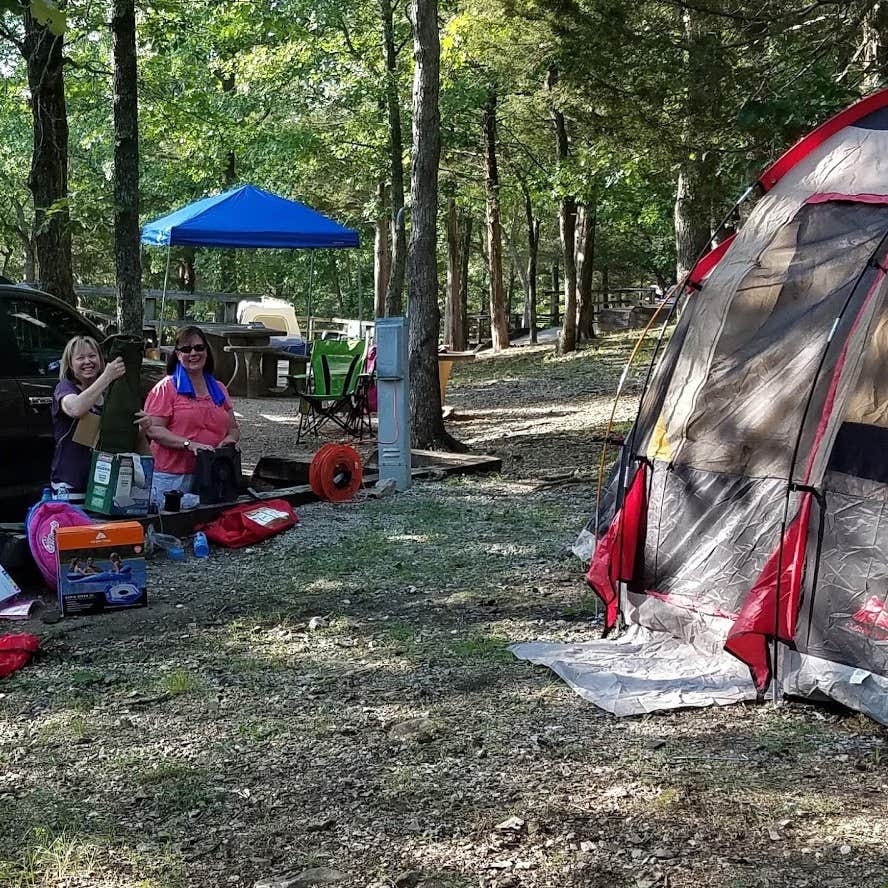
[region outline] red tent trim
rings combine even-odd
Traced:
[[[888,204],[888,195],[867,193],[855,194],[825,193],[811,195],[805,202],[807,204],[819,204],[832,201],[861,203],[870,204]]]
[[[635,574],[636,561],[646,530],[647,506],[647,466],[643,463],[637,471],[626,495],[623,506],[617,513],[606,533],[598,542],[586,576],[587,581],[605,606],[605,628],[609,630],[616,624],[619,605],[618,581],[630,581]]]
[[[748,594],[737,619],[728,634],[724,649],[749,666],[757,689],[763,693],[771,678],[771,666],[768,655],[767,641],[775,635],[775,620],[777,636],[782,642],[791,643],[796,629],[812,499],[812,494],[806,492],[802,498],[799,513],[789,526],[781,542],[769,558],[758,579]],[[779,603],[777,599],[778,584],[780,593]],[[780,569],[780,578],[778,583],[778,562]]]
[[[761,173],[757,182],[766,192],[773,188],[784,175],[810,153],[846,126],[852,125],[864,117],[888,105],[888,89],[884,89],[865,98],[839,113],[803,137]]]
[[[701,289],[704,280],[721,260],[736,237],[736,231],[726,238],[714,248],[707,253],[696,263],[689,276],[687,285],[695,289]]]

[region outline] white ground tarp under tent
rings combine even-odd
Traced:
[[[756,700],[757,694],[748,667],[725,651],[703,651],[668,634],[633,625],[619,638],[569,644],[541,642],[518,643],[508,648],[517,658],[550,668],[584,699],[617,716],[632,716],[670,709],[724,705]],[[782,683],[783,694],[812,699],[831,699],[868,715],[884,724],[888,724],[888,679],[860,669],[790,652],[786,655]]]

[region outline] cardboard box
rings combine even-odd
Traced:
[[[64,616],[80,613],[91,613],[147,606],[147,588],[143,530],[139,522],[117,522],[82,526],[58,528],[56,534],[58,607]]]
[[[74,431],[72,440],[77,443],[92,449],[96,447],[98,443],[101,426],[101,416],[92,412],[88,412],[79,419]]]
[[[153,457],[130,453],[115,454],[93,451],[85,502],[86,510],[113,517],[131,517],[148,515],[154,466]]]

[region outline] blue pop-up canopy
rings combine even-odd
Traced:
[[[289,200],[248,184],[216,196],[205,198],[145,225],[142,230],[141,243],[160,246],[181,245],[226,248],[292,248],[311,249],[359,246],[358,233],[337,223],[318,212],[296,201]]]

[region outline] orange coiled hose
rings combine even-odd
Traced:
[[[341,444],[326,444],[314,455],[309,468],[309,483],[313,491],[319,498],[334,502],[343,502],[353,498],[362,485],[363,473],[360,455],[352,446]]]

